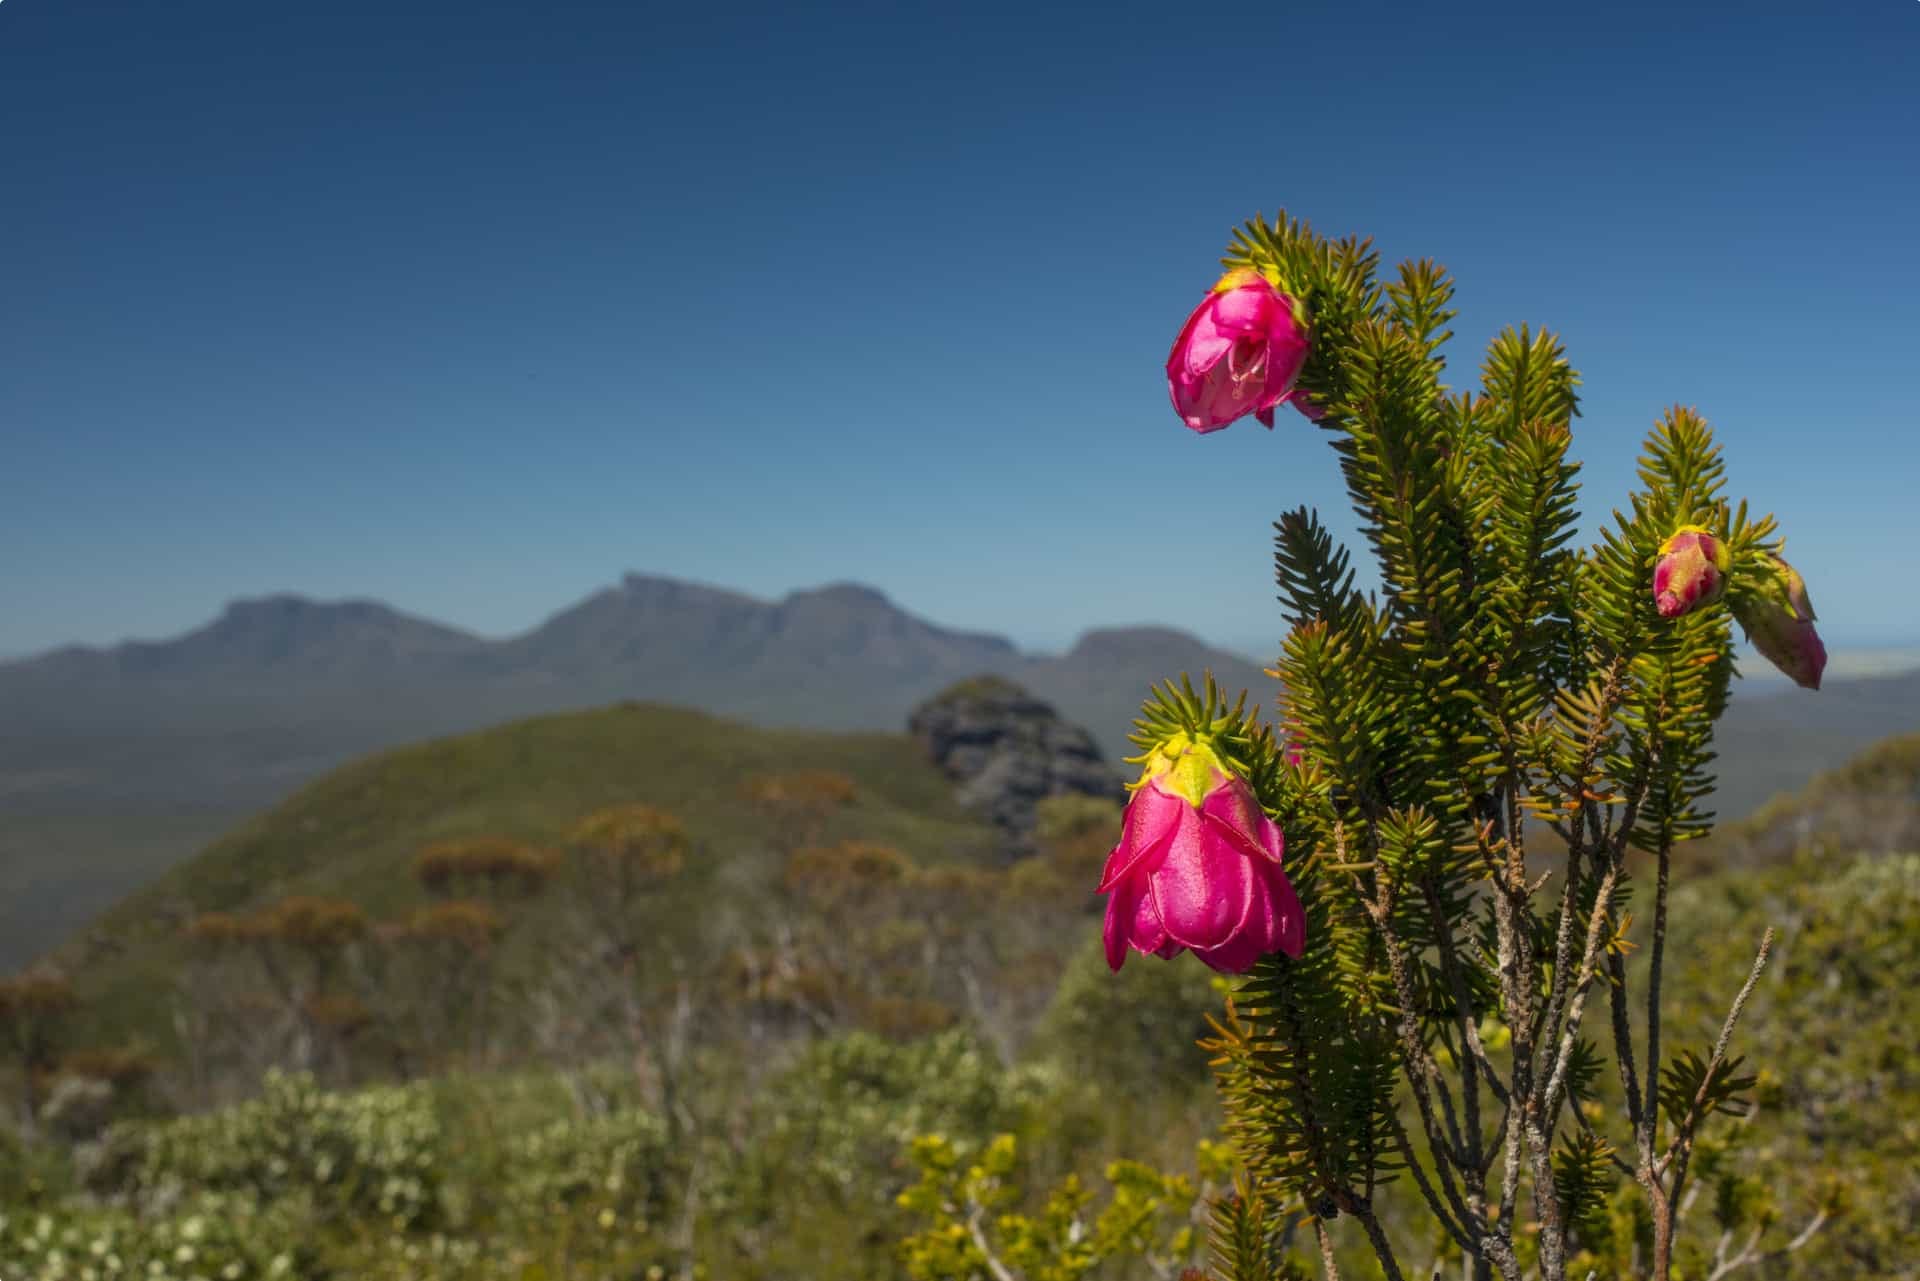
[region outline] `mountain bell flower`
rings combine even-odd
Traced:
[[[1125,811],[1119,842],[1109,855],[1098,891],[1108,895],[1103,934],[1109,967],[1119,971],[1129,949],[1168,958],[1190,949],[1207,965],[1222,972],[1245,973],[1260,956],[1279,950],[1297,958],[1304,944],[1305,920],[1301,904],[1282,868],[1283,832],[1263,811],[1249,784],[1201,738],[1181,733],[1154,749]]]
[[[1189,317],[1174,344],[1166,366],[1172,406],[1190,429],[1203,433],[1215,431],[1250,413],[1270,429],[1274,424],[1274,407],[1291,395],[1310,348],[1304,307],[1252,269],[1228,271]]]
[[[1814,626],[1815,615],[1801,575],[1782,559],[1767,554],[1761,580],[1750,589],[1737,594],[1733,609],[1753,646],[1779,670],[1803,688],[1819,690],[1827,652]]]
[[[1680,617],[1701,606],[1717,601],[1723,595],[1731,568],[1731,556],[1725,542],[1700,526],[1685,524],[1661,545],[1652,583],[1659,616],[1669,619]]]

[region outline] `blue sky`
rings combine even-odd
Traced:
[[[1283,206],[1330,233],[1371,233],[1389,258],[1434,255],[1461,279],[1456,382],[1503,323],[1545,324],[1563,333],[1587,385],[1578,439],[1591,515],[1621,500],[1637,438],[1668,403],[1695,403],[1723,433],[1734,490],[1781,515],[1834,649],[1920,642],[1913,489],[1920,467],[1909,384],[1920,367],[1920,4],[1612,6],[1163,5],[665,6],[642,4],[4,0],[0,34],[0,654],[184,631],[239,594],[368,595],[488,634],[514,633],[631,568],[771,594],[839,579],[869,581],[921,615],[1059,648],[1088,624],[1165,620],[1258,654],[1278,637],[1268,558],[1270,520],[1303,501],[1345,517],[1331,452],[1300,419],[1195,438],[1170,413],[1160,366],[1236,221]]]

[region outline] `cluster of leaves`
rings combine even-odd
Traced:
[[[316,1281],[328,1275],[306,1235],[307,1222],[295,1208],[283,1205],[264,1208],[251,1197],[202,1192],[163,1212],[143,1217],[120,1207],[60,1207],[59,1211],[0,1209],[0,1275],[12,1281]]]
[[[902,1260],[912,1281],[972,1281],[987,1276],[1003,1281],[1079,1281],[1110,1261],[1144,1262],[1159,1276],[1197,1261],[1204,1242],[1194,1211],[1201,1199],[1191,1179],[1131,1161],[1112,1161],[1104,1172],[1112,1192],[1096,1211],[1094,1194],[1071,1174],[1045,1193],[1030,1213],[1023,1206],[1033,1198],[1021,1177],[1019,1142],[1013,1134],[1000,1134],[969,1160],[954,1142],[940,1135],[921,1136],[910,1151],[920,1178],[898,1196],[898,1203],[923,1225],[902,1243]],[[1203,1146],[1201,1162],[1217,1175],[1225,1153]]]
[[[373,1088],[348,1094],[321,1090],[311,1076],[269,1072],[259,1097],[223,1110],[161,1122],[117,1124],[105,1136],[89,1181],[98,1193],[138,1206],[160,1204],[189,1190],[240,1195],[265,1203],[309,1197],[319,1212],[342,1218],[369,1217],[405,1231],[428,1225],[439,1211],[438,1187],[445,1168],[445,1138],[428,1084]]]
[[[543,1217],[571,1215],[609,1226],[616,1221],[645,1221],[658,1213],[666,1196],[661,1175],[668,1162],[668,1129],[656,1114],[630,1108],[585,1118],[563,1118],[515,1139],[510,1144],[507,1202],[521,1212]]]

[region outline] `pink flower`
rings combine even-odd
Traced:
[[[1818,691],[1827,658],[1825,648],[1814,626],[1815,615],[1802,578],[1785,560],[1767,554],[1760,582],[1735,597],[1734,611],[1755,648],[1778,669],[1801,686]]]
[[[1681,527],[1662,544],[1654,572],[1653,587],[1657,610],[1662,618],[1677,618],[1702,605],[1717,601],[1723,594],[1731,567],[1730,553],[1723,542],[1701,526],[1687,525]]]
[[[1166,366],[1172,406],[1191,430],[1204,433],[1219,429],[1250,413],[1270,429],[1274,423],[1274,407],[1290,397],[1310,349],[1304,308],[1253,270],[1244,269],[1227,273],[1190,316],[1174,344]],[[1317,419],[1322,413],[1303,405],[1302,411]]]
[[[1283,833],[1264,813],[1246,780],[1230,770],[1205,744],[1180,735],[1156,751],[1126,809],[1120,840],[1108,858],[1099,891],[1109,895],[1103,931],[1109,967],[1120,970],[1128,949],[1168,958],[1190,948],[1205,964],[1219,971],[1244,974],[1260,956],[1278,950],[1298,958],[1304,942],[1306,918],[1282,866]]]

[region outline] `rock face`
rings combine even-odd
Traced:
[[[1125,792],[1119,775],[1102,758],[1089,732],[1061,719],[1052,707],[1005,678],[982,676],[954,685],[915,709],[908,728],[937,766],[953,781],[961,805],[989,820],[1007,834],[1009,852],[1017,857],[1030,852],[1038,802],[1051,795],[1079,794],[1123,800]]]

